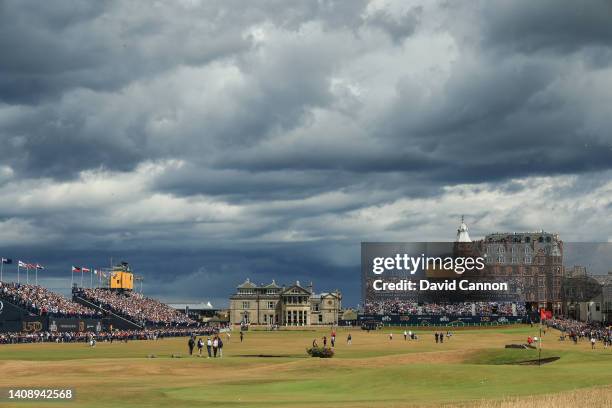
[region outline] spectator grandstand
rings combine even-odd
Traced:
[[[46,315],[58,317],[93,317],[99,315],[99,312],[68,299],[41,286],[26,284],[0,282],[0,299],[4,299],[17,305],[27,310],[34,315]]]
[[[191,318],[167,305],[156,300],[131,291],[119,291],[100,288],[89,289],[85,288],[81,288],[76,293],[76,295],[92,303],[138,323],[157,325],[165,325],[169,324],[178,325],[186,325],[196,323]]]
[[[524,304],[520,303],[516,303],[506,302],[467,302],[443,304],[429,303],[418,304],[417,302],[397,299],[388,299],[386,300],[371,300],[366,302],[364,308],[365,314],[377,314],[381,315],[388,314],[423,315],[441,315],[464,316],[488,316],[492,315],[503,316],[521,316],[526,314],[526,309]]]

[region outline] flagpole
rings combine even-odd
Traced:
[[[94,287],[93,286],[93,269],[94,268],[90,269],[90,288]]]
[[[28,266],[26,268],[26,284],[29,284],[29,263]]]
[[[83,276],[84,272],[83,271],[83,267],[81,267],[81,288],[83,288]]]
[[[71,287],[70,285],[71,292],[74,284],[74,267],[71,267]]]
[[[539,335],[538,350],[539,348],[538,355],[538,366],[542,365],[541,364],[541,352],[542,334],[542,319],[540,319],[540,328]]]
[[[539,328],[538,349],[538,366],[542,365],[541,364],[541,358],[542,338],[542,330],[543,320],[545,320],[547,316],[546,317],[546,312],[544,308],[540,309],[540,323]]]
[[[0,266],[0,281],[4,280],[3,279],[3,271],[4,259],[1,259]]]
[[[36,266],[35,275],[35,285],[38,285],[37,280],[38,265]]]
[[[20,265],[18,260],[17,267],[18,271],[17,282],[19,285],[20,281]]]

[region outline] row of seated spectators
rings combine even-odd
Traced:
[[[122,292],[99,288],[90,289],[85,288],[78,290],[77,295],[95,304],[138,323],[158,325],[163,324],[184,325],[196,323],[183,313],[178,311],[163,303],[151,298],[145,297],[141,294],[129,291]]]
[[[112,342],[117,341],[140,340],[156,340],[168,337],[178,337],[194,335],[205,335],[209,336],[218,332],[216,328],[212,327],[190,328],[178,328],[170,328],[150,330],[118,330],[111,332],[102,332],[98,333],[88,332],[38,332],[34,333],[26,332],[18,332],[0,333],[0,344],[35,343],[51,342],[58,343],[85,342],[89,341],[94,338],[98,341],[107,341]]]
[[[98,315],[96,311],[72,301],[57,293],[51,291],[41,286],[35,285],[15,283],[8,283],[0,282],[0,298],[16,304],[24,308],[34,315],[48,315],[58,317],[94,317]]]
[[[488,316],[492,315],[505,316],[522,316],[526,314],[525,304],[516,303],[513,309],[513,303],[507,302],[466,302],[446,304],[425,303],[421,304],[416,302],[396,299],[368,301],[365,304],[365,314],[396,314],[419,315],[442,315],[465,316]]]

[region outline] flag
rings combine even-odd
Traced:
[[[34,264],[28,264],[25,266],[29,269],[35,269],[36,267],[36,265]]]
[[[27,268],[27,264],[19,260],[18,263],[18,267],[23,268]]]
[[[45,269],[42,265],[38,264],[36,264],[35,267],[36,269],[43,270]]]
[[[546,311],[545,309],[541,309],[540,312],[540,319],[543,320],[552,319],[552,311]]]
[[[83,273],[90,273],[91,271],[91,269],[84,267],[82,267],[81,270]]]
[[[72,270],[73,274],[75,272],[82,272],[82,268],[80,267],[78,267],[72,266]]]
[[[12,259],[6,258],[1,258],[1,263],[4,264],[12,264]]]

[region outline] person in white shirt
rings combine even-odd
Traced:
[[[209,336],[207,340],[207,347],[208,357],[206,358],[211,358],[212,354],[212,345],[213,345],[212,341]]]
[[[215,337],[212,343],[213,351],[213,355],[215,359],[217,357],[218,347],[218,339],[219,338]]]

